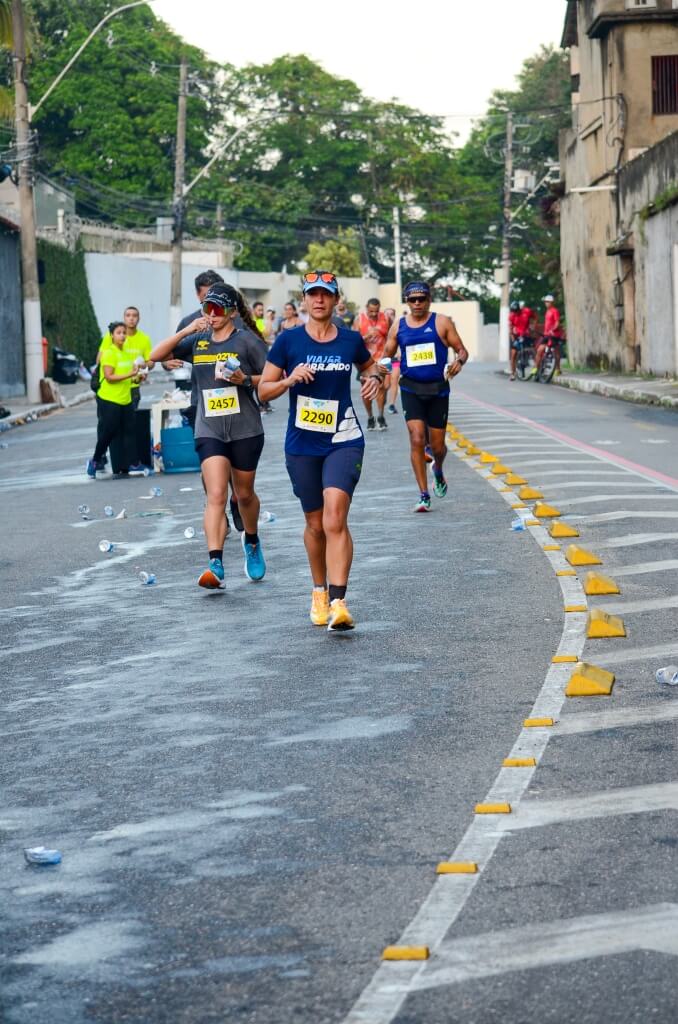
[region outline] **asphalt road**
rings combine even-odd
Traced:
[[[349,596],[359,626],[353,634],[331,636],[308,622],[309,581],[301,537],[302,520],[282,463],[283,403],[266,420],[267,442],[258,480],[262,504],[278,517],[261,531],[270,572],[260,586],[245,580],[237,537],[226,544],[227,592],[209,596],[195,586],[205,560],[200,522],[203,495],[196,475],[90,483],[82,470],[94,436],[93,407],[80,408],[13,431],[0,453],[2,658],[2,778],[0,783],[1,1019],[10,1022],[290,1022],[395,1021],[399,1024],[676,1020],[678,936],[674,763],[678,693],[656,686],[653,669],[678,657],[674,559],[678,561],[678,481],[678,416],[531,384],[510,384],[486,368],[468,367],[460,379],[451,419],[473,440],[529,479],[581,532],[580,544],[598,553],[623,593],[587,601],[623,615],[627,639],[585,640],[586,615],[562,610],[578,580],[554,575],[563,552],[545,553],[543,527],[511,533],[512,500],[476,461],[449,455],[450,494],[430,516],[416,516],[403,417],[389,417],[389,432],[369,435],[365,469],[350,515],[357,551]],[[612,697],[563,699],[569,666],[551,666],[552,655],[569,647],[618,675]],[[381,951],[404,940],[431,946],[429,961],[380,965]],[[21,850],[39,844],[60,848],[64,861],[56,868],[27,867]],[[478,861],[479,874],[436,879],[435,864],[458,856]],[[558,708],[553,729],[522,730],[523,719],[544,707]],[[512,801],[512,815],[473,815],[474,804],[488,797]],[[537,768],[501,769],[502,760],[533,743]],[[128,511],[125,520],[104,519],[105,504]],[[157,573],[155,588],[138,584],[141,568]],[[117,543],[110,556],[97,550],[102,537]],[[88,503],[93,519],[81,522],[79,504]],[[196,526],[196,540],[184,540],[185,526]],[[147,497],[158,482],[164,495]]]

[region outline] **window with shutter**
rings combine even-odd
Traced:
[[[653,115],[666,115],[678,113],[678,55],[652,57],[652,103]]]

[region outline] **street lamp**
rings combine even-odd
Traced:
[[[11,0],[15,102],[16,149],[24,159],[18,160],[17,169],[21,233],[22,289],[23,299],[26,390],[29,401],[40,401],[40,381],[43,376],[42,335],[42,324],[37,263],[37,247],[31,159],[31,120],[43,103],[57,86],[99,30],[114,16],[131,8],[152,2],[154,0],[135,0],[109,12],[95,27],[34,107],[29,104],[26,80],[26,46],[24,16],[22,0]]]

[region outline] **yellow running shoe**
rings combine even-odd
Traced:
[[[329,622],[327,627],[328,631],[346,631],[354,628],[354,621],[347,607],[344,599],[336,599],[332,601],[329,608]]]
[[[310,612],[310,619],[313,624],[319,626],[327,626],[329,619],[329,601],[327,589],[321,590],[314,588],[312,592],[312,602]]]

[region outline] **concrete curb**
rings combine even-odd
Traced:
[[[666,408],[678,410],[678,398],[639,388],[633,388],[626,384],[619,384],[593,379],[574,378],[564,374],[553,379],[552,383],[559,386],[585,393],[596,394],[606,397],[641,404],[648,404]]]
[[[36,420],[55,411],[75,407],[96,397],[92,390],[82,392],[63,403],[51,403],[38,405],[28,408],[22,412],[13,414],[3,420],[0,420],[0,433]]]

